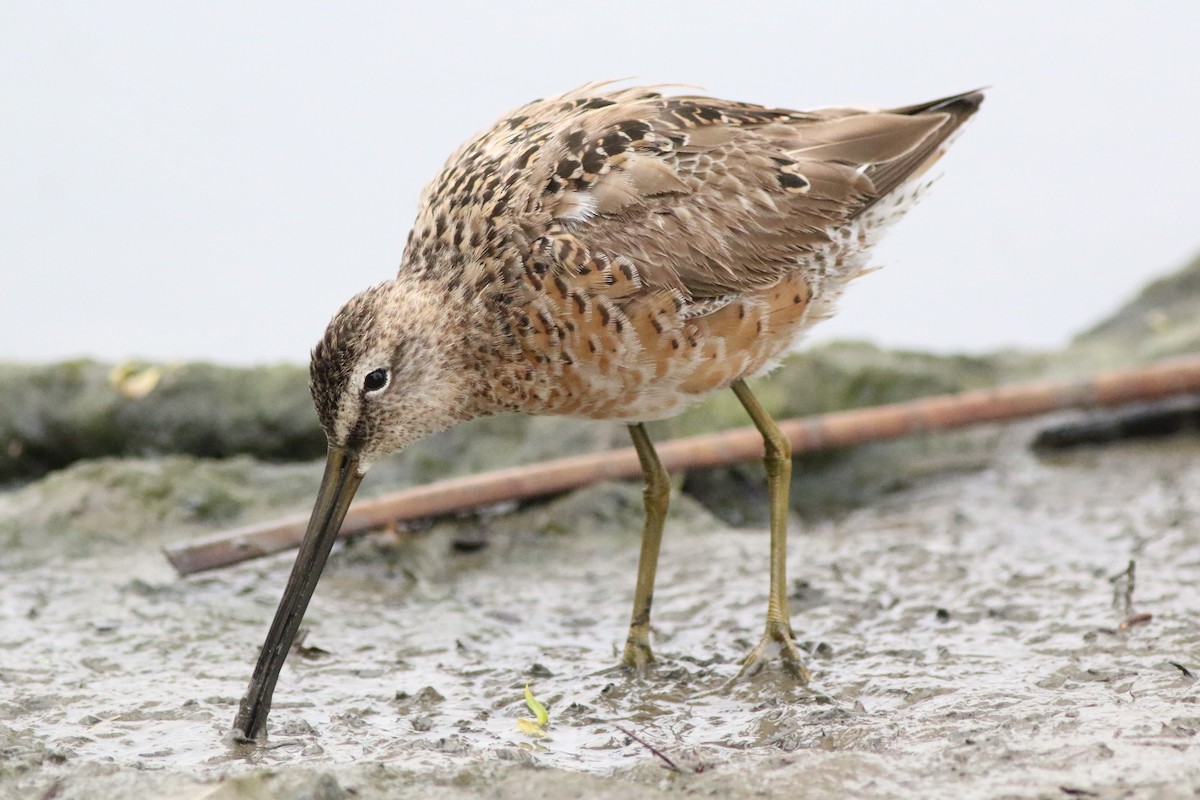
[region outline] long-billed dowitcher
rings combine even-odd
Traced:
[[[397,277],[356,295],[339,310],[311,354],[311,391],[329,443],[327,465],[304,541],[235,722],[236,731],[250,739],[262,734],[275,683],[352,497],[369,466],[381,457],[462,421],[503,411],[627,421],[645,476],[645,520],[631,625],[620,664],[639,669],[653,659],[649,641],[651,602],[662,528],[668,504],[668,479],[642,423],[671,416],[717,389],[732,388],[763,436],[770,508],[770,578],[765,633],[743,662],[743,671],[780,652],[785,667],[803,682],[808,679],[790,624],[785,585],[786,510],[791,467],[790,446],[744,381],[771,369],[810,325],[829,316],[848,281],[864,272],[871,247],[922,193],[924,173],[983,99],[979,91],[886,111],[841,108],[802,112],[638,88],[613,91],[595,84],[520,108],[465,144],[425,190]]]

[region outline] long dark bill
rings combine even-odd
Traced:
[[[332,548],[350,503],[361,481],[357,457],[343,449],[330,447],[326,467],[310,521],[286,587],[234,723],[234,736],[247,741],[255,740],[265,736],[265,725],[276,683],[299,626]]]

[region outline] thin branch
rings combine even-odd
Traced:
[[[683,772],[678,765],[666,755],[645,740],[623,727],[619,726],[613,726],[619,731],[647,749],[655,756],[662,760],[668,768],[675,772]]]
[[[1167,360],[1137,369],[1105,371],[1079,381],[1039,381],[781,421],[778,427],[790,439],[795,454],[968,426],[1029,417],[1061,410],[1119,406],[1200,391],[1200,356]],[[340,532],[347,536],[403,520],[423,519],[503,502],[549,495],[600,481],[631,478],[642,474],[635,449],[631,447],[454,478],[399,491],[352,505]],[[168,546],[164,553],[182,576],[298,547],[309,518],[299,515]],[[657,447],[663,467],[670,470],[710,467],[762,457],[762,440],[756,429],[749,427],[664,442]]]

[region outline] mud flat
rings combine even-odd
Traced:
[[[1000,434],[988,467],[908,489],[840,518],[804,523],[792,549],[795,623],[813,656],[815,686],[804,692],[773,671],[731,686],[736,659],[757,635],[765,590],[766,534],[728,528],[685,497],[667,533],[657,608],[659,667],[644,680],[606,673],[623,638],[636,554],[637,488],[603,485],[519,514],[358,541],[338,553],[312,607],[305,649],[288,663],[273,712],[270,748],[245,751],[222,742],[289,564],[286,556],[179,581],[148,540],[67,558],[48,550],[42,562],[5,570],[0,672],[7,696],[0,705],[3,793],[13,797],[387,797],[406,790],[433,797],[696,796],[929,797],[1064,796],[1193,796],[1200,783],[1200,629],[1195,588],[1200,565],[1200,442],[1187,439],[1113,447],[1042,461],[1027,453],[1028,425]],[[536,740],[517,731],[525,682],[550,706],[549,736]],[[460,540],[484,525],[488,547],[464,554]],[[676,773],[626,731],[650,743],[681,768]]]
[[[739,486],[753,486],[754,468],[687,477],[676,490],[655,595],[657,669],[640,680],[609,671],[625,635],[638,548],[640,494],[637,485],[602,484],[527,508],[438,522],[423,530],[375,534],[338,547],[307,618],[308,636],[283,671],[265,748],[239,748],[223,740],[290,566],[289,554],[180,580],[158,552],[165,542],[305,507],[319,476],[319,464],[178,455],[84,459],[0,495],[0,796],[18,798],[378,798],[921,797],[1195,797],[1200,788],[1200,437],[1187,435],[1037,456],[1028,447],[1041,421],[854,450],[799,462],[789,564],[794,624],[811,658],[815,684],[799,690],[774,669],[735,684],[736,659],[758,639],[766,593],[767,535]],[[1191,330],[1133,304],[1147,324],[1111,323],[1064,354],[963,361],[953,380],[972,384],[1019,373],[1053,373],[1194,349]],[[364,489],[379,492],[463,464],[487,465],[466,439],[451,439],[411,460],[383,466]],[[915,391],[929,379],[887,381],[878,377],[842,385],[869,402]],[[544,739],[518,731],[527,682],[551,712]],[[531,433],[497,422],[481,430],[491,448]],[[861,346],[842,346],[842,365],[893,358]],[[908,375],[928,375],[940,358],[907,354]],[[568,433],[603,441],[615,428]],[[573,447],[534,427],[544,446]],[[1179,291],[1165,291],[1168,310],[1178,307]]]

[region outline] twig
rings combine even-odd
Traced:
[[[1191,431],[1200,432],[1200,396],[1183,396],[1171,402],[1113,410],[1099,416],[1081,420],[1075,420],[1041,430],[1031,445],[1036,451],[1049,452],[1133,439],[1161,438]]]
[[[679,766],[666,755],[643,739],[630,731],[620,726],[613,726],[619,731],[647,749],[655,756],[662,760],[668,768],[675,772],[683,773],[683,770]]]
[[[839,447],[985,423],[1024,418],[1060,410],[1118,406],[1200,391],[1200,356],[1167,360],[1143,368],[1102,372],[1080,381],[1040,381],[782,421],[779,425],[797,453]],[[343,537],[402,520],[422,519],[502,502],[549,495],[599,481],[629,478],[642,474],[636,452],[632,447],[455,478],[405,490],[353,504],[341,529]],[[182,576],[300,546],[308,516],[296,516],[272,522],[238,529],[166,547],[166,556]],[[762,438],[753,426],[665,442],[658,446],[660,459],[667,470],[709,467],[758,458],[762,455]]]
[[[1169,663],[1180,671],[1184,677],[1191,680],[1195,680],[1194,674],[1185,666],[1179,662],[1169,661]]]
[[[1125,618],[1118,626],[1118,630],[1126,631],[1136,626],[1146,624],[1153,620],[1153,614],[1142,612],[1144,613],[1132,614]]]

